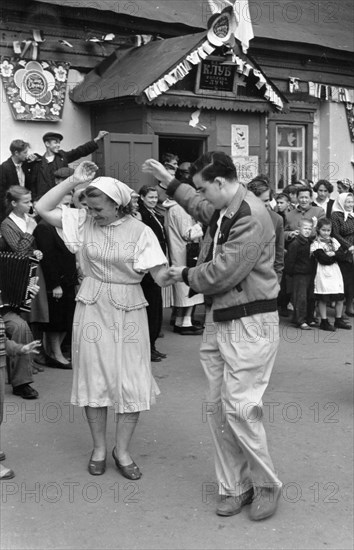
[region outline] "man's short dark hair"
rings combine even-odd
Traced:
[[[290,198],[288,194],[286,193],[280,193],[278,194],[277,194],[275,198],[276,200],[280,199],[284,199],[288,202],[290,202]]]
[[[297,191],[296,192],[297,198],[301,192],[309,192],[311,198],[313,194],[313,191],[311,187],[307,186],[303,186],[301,187],[297,187]]]
[[[26,142],[22,140],[18,139],[11,142],[10,147],[10,151],[12,155],[16,152],[22,152],[27,148],[29,147],[29,143]]]
[[[228,180],[233,180],[237,179],[237,173],[236,168],[230,156],[223,152],[219,151],[213,151],[205,154],[198,158],[192,165],[190,169],[190,173],[192,177],[199,173],[204,181],[213,182],[218,177],[222,177]]]

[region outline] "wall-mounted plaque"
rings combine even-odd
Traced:
[[[235,72],[236,68],[235,65],[222,65],[222,58],[208,58],[200,63],[198,67],[198,72],[196,82],[196,92],[197,94],[220,95],[231,97],[235,96]]]
[[[22,59],[12,58],[2,58],[0,65],[0,72],[9,105],[13,116],[15,120],[28,121],[46,121],[51,122],[61,120],[65,99],[67,82],[69,67],[69,63],[57,63],[53,61],[27,61]]]

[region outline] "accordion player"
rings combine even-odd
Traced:
[[[32,297],[30,289],[36,282],[37,269],[39,262],[36,258],[26,256],[12,252],[0,252],[0,308],[4,307],[8,307],[12,309],[17,309],[28,312],[31,310],[31,305]]]

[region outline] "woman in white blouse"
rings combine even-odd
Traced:
[[[147,304],[140,283],[145,273],[149,272],[161,287],[171,283],[168,274],[168,262],[152,230],[131,215],[131,189],[123,183],[108,177],[93,178],[98,167],[91,162],[85,161],[76,168],[74,175],[58,185],[41,198],[36,206],[37,211],[46,221],[55,226],[69,249],[77,254],[80,267],[84,277],[78,293],[74,320],[72,352],[73,380],[71,404],[85,407],[94,445],[88,468],[91,475],[102,475],[106,466],[106,429],[107,407],[114,407],[116,415],[116,442],[112,454],[117,467],[123,476],[136,481],[141,477],[141,472],[130,456],[129,445],[141,411],[149,409],[159,391],[151,372],[149,335],[146,311]],[[89,184],[85,191],[88,209],[56,208],[62,197],[81,183]]]

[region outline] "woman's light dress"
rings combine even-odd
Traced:
[[[102,407],[113,406],[117,413],[136,412],[149,409],[159,391],[151,372],[149,337],[146,310],[146,302],[140,283],[145,273],[154,267],[168,264],[153,230],[129,215],[105,227],[100,227],[84,209],[79,210],[62,207],[62,229],[57,230],[70,250],[77,253],[79,265],[84,277],[76,298],[77,302],[74,319],[72,351],[73,381],[71,403],[80,406]]]

